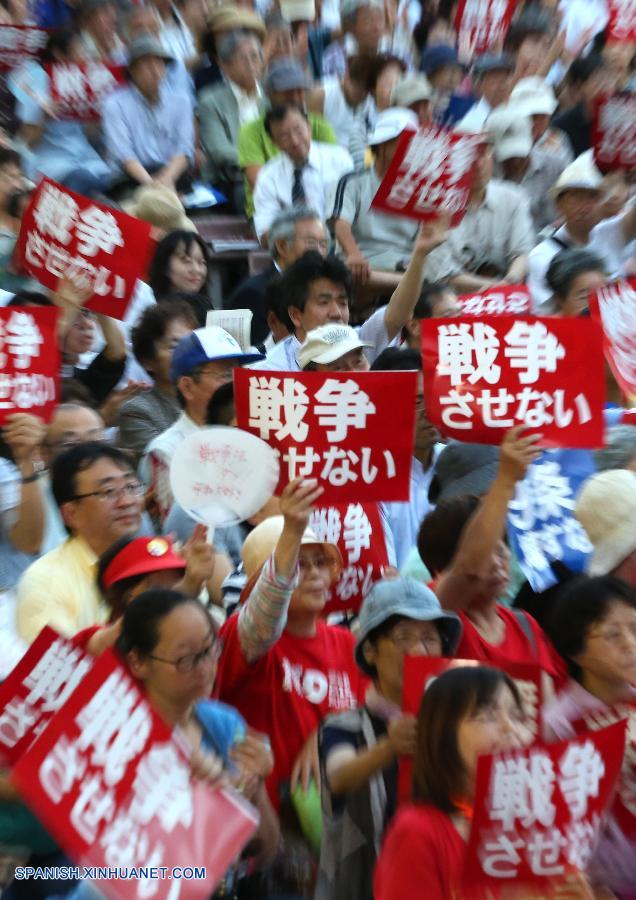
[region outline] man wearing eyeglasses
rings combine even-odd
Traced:
[[[46,624],[65,636],[72,636],[82,629],[106,621],[108,612],[99,595],[95,578],[98,557],[119,538],[135,534],[140,529],[144,487],[137,479],[128,456],[121,451],[101,442],[81,443],[65,451],[55,459],[51,473],[52,491],[69,535],[65,542],[39,559],[26,570],[17,588],[17,631],[26,641],[31,642]]]

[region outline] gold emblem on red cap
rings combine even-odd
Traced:
[[[165,555],[170,549],[167,541],[162,538],[154,538],[146,544],[146,549],[149,554],[154,557],[159,557]]]

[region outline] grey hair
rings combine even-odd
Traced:
[[[546,281],[554,295],[562,298],[566,296],[571,287],[573,281],[581,274],[592,271],[605,272],[605,267],[600,257],[584,248],[567,248],[559,251],[550,262],[546,275]]]
[[[636,425],[616,425],[606,431],[606,446],[593,454],[599,472],[626,468],[636,460]]]
[[[268,247],[273,257],[276,257],[276,242],[279,240],[292,240],[295,235],[296,224],[300,221],[315,219],[322,221],[320,215],[314,210],[306,206],[300,206],[285,210],[278,215],[274,220],[269,230],[268,237]]]
[[[247,40],[253,42],[261,52],[261,45],[259,40],[253,33],[243,30],[235,30],[230,32],[221,38],[216,45],[216,54],[220,62],[229,62],[232,58],[243,42]]]

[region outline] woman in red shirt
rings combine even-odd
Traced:
[[[520,697],[514,682],[502,671],[486,667],[462,667],[444,673],[429,686],[423,698],[418,718],[416,749],[413,762],[413,803],[400,807],[390,826],[376,868],[374,886],[374,900],[488,900],[495,898],[525,900],[553,897],[583,900],[593,900],[585,881],[579,880],[535,893],[527,888],[514,885],[495,891],[461,883],[472,814],[477,763],[480,756],[517,749],[524,745],[528,736]]]

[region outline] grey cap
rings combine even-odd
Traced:
[[[431,503],[463,495],[482,495],[488,490],[496,475],[499,463],[499,447],[481,444],[469,444],[455,441],[450,443],[442,450],[435,464],[435,473],[431,481],[428,497]]]
[[[141,58],[148,57],[156,57],[162,59],[167,63],[173,63],[174,59],[170,54],[166,52],[160,41],[150,34],[141,34],[132,41],[129,47],[128,58],[128,65],[129,67]]]
[[[475,61],[473,67],[473,74],[479,76],[497,70],[503,70],[512,72],[514,69],[514,60],[510,55],[506,54],[496,55],[487,53],[478,57]]]
[[[281,91],[299,89],[307,89],[311,86],[307,75],[301,64],[296,60],[292,58],[281,58],[273,62],[269,68],[265,76],[264,85],[266,92],[275,91]]]
[[[356,663],[366,674],[373,674],[363,655],[362,648],[369,635],[377,628],[393,616],[401,616],[417,621],[436,622],[442,636],[444,653],[449,656],[454,653],[461,637],[462,629],[461,619],[455,614],[446,612],[442,609],[436,596],[428,587],[412,578],[399,577],[377,581],[373,586],[364,601],[359,613],[355,652]]]
[[[382,0],[341,0],[340,7],[340,13],[341,17],[346,19],[354,14],[359,9],[365,7],[373,7],[384,10],[384,5]]]

